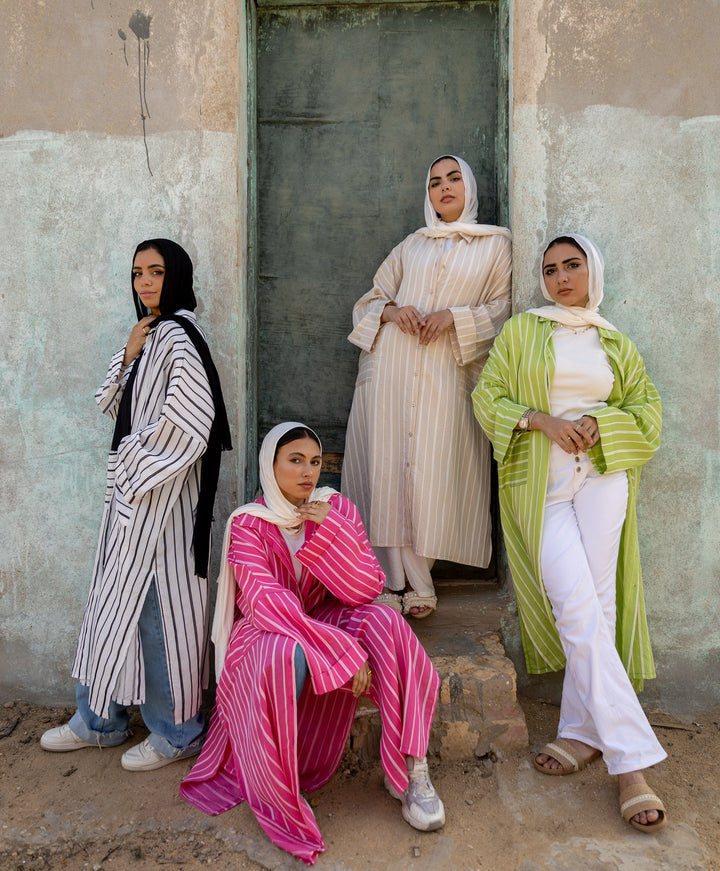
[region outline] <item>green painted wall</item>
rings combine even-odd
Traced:
[[[137,2],[91,3],[86,0],[65,0],[61,5],[15,0],[3,4],[0,53],[4,60],[4,81],[0,96],[1,279],[0,308],[4,336],[0,353],[0,695],[67,702],[74,688],[69,672],[89,584],[102,507],[106,461],[113,424],[99,412],[93,397],[113,352],[125,342],[135,318],[128,275],[136,242],[152,236],[170,236],[184,245],[194,260],[200,321],[207,331],[234,424],[236,452],[223,458],[218,512],[222,518],[238,500],[238,477],[244,478],[244,356],[244,165],[237,152],[247,149],[237,115],[242,76],[239,71],[237,7],[225,0],[153,2],[151,21],[137,19]],[[143,92],[145,120],[140,117],[140,88]]]

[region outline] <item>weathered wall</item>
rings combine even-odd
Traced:
[[[221,520],[238,500],[244,478],[246,175],[249,153],[245,123],[247,85],[244,6],[232,0],[154,0],[142,9],[151,22],[136,17],[137,0],[2,0],[0,40],[4,82],[0,95],[1,276],[0,423],[0,692],[67,701],[72,685],[68,672],[86,595],[101,509],[105,460],[112,427],[98,412],[92,396],[112,351],[123,343],[133,321],[128,274],[135,242],[152,235],[169,235],[187,246],[196,264],[200,310],[222,378],[234,423],[236,450],[223,464],[218,514]],[[515,236],[517,310],[539,300],[535,264],[542,241],[564,229],[583,231],[599,243],[607,261],[606,316],[634,337],[665,400],[664,447],[643,474],[640,523],[648,608],[660,676],[645,697],[686,712],[720,702],[720,685],[714,677],[720,634],[716,582],[720,550],[718,302],[720,298],[720,116],[718,92],[719,0],[573,0],[516,0],[511,4],[510,217]]]
[[[3,338],[0,363],[0,509],[0,692],[31,698],[67,700],[72,688],[69,671],[90,577],[103,498],[105,465],[113,423],[99,413],[93,397],[112,352],[124,343],[134,320],[129,274],[135,244],[153,235],[174,238],[187,248],[195,264],[200,323],[205,327],[224,387],[235,435],[236,451],[223,460],[218,511],[224,517],[237,500],[237,480],[246,460],[243,452],[245,372],[237,363],[244,356],[244,223],[245,160],[238,162],[238,150],[246,151],[244,125],[238,126],[239,87],[246,80],[238,54],[238,4],[232,0],[153,0],[138,17],[136,0],[66,0],[62,3],[3,0],[0,52],[4,62],[0,112],[0,185],[2,189],[0,285]]]
[[[605,316],[635,340],[664,399],[664,439],[659,454],[642,474],[639,517],[646,597],[659,678],[649,684],[644,698],[681,710],[699,709],[720,702],[720,685],[716,677],[720,630],[717,578],[720,568],[719,318],[720,286],[720,94],[714,85],[720,76],[720,4],[715,0],[644,0],[630,5],[623,0],[516,0],[512,13],[511,217],[515,241],[515,305],[518,310],[540,301],[537,267],[541,243],[564,230],[579,231],[599,243],[606,260]]]

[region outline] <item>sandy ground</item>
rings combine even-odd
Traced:
[[[633,831],[618,815],[614,782],[600,761],[572,777],[546,777],[532,769],[529,753],[495,760],[487,758],[461,764],[431,760],[432,777],[446,805],[447,825],[438,833],[417,833],[402,821],[398,804],[383,790],[380,766],[362,769],[347,756],[334,780],[310,797],[328,847],[315,866],[323,871],[433,869],[440,871],[676,871],[720,871],[720,785],[717,778],[720,755],[720,712],[714,711],[685,724],[656,712],[649,715],[670,757],[647,776],[668,807],[670,825],[654,838]],[[0,869],[124,871],[234,869],[241,871],[301,871],[305,866],[270,844],[245,805],[211,819],[181,800],[176,787],[193,764],[186,760],[151,773],[124,773],[119,763],[123,748],[51,754],[40,749],[38,739],[43,730],[65,722],[73,710],[9,702],[0,713]],[[553,738],[559,710],[550,704],[522,699],[533,747]],[[136,715],[134,722],[135,739],[143,739],[147,733]]]

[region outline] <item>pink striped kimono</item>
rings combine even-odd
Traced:
[[[350,689],[352,678],[367,659],[372,670],[371,700],[379,707],[382,723],[381,762],[390,781],[400,793],[408,786],[405,755],[425,756],[439,688],[438,675],[410,627],[394,609],[371,602],[383,587],[384,576],[371,549],[355,505],[338,494],[330,498],[331,509],[322,524],[306,523],[305,542],[296,555],[303,567],[298,583],[288,547],[276,525],[244,513],[233,521],[229,562],[234,565],[237,582],[236,605],[240,613],[234,624],[218,688],[215,708],[203,752],[180,788],[181,796],[208,814],[218,814],[246,800],[266,833],[276,844],[311,865],[325,846],[315,818],[299,790],[316,790],[332,777],[341,759],[358,703]],[[310,671],[299,700],[295,701],[294,658],[295,643],[301,644]]]

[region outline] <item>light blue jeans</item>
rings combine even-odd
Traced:
[[[162,755],[172,758],[193,755],[204,740],[204,716],[200,711],[193,717],[180,724],[174,724],[174,709],[156,585],[153,580],[148,591],[138,623],[145,671],[145,702],[139,706],[143,719],[150,732],[149,743]],[[127,707],[110,701],[108,718],[99,717],[88,707],[89,688],[78,682],[76,689],[77,710],[69,724],[73,732],[85,741],[96,743],[100,746],[115,746],[124,742],[129,736]]]
[[[308,673],[308,664],[302,648],[300,644],[296,644],[294,654],[295,678],[296,699],[299,699]]]

